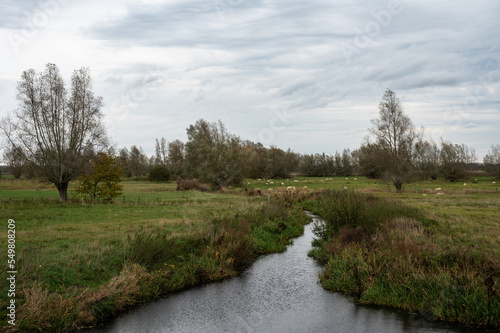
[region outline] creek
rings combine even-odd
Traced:
[[[81,332],[102,333],[171,332],[283,332],[381,332],[385,333],[408,332],[452,332],[469,333],[486,331],[448,323],[430,321],[420,315],[392,309],[356,305],[352,298],[324,290],[318,282],[318,273],[322,268],[311,258],[307,256],[313,237],[312,224],[306,225],[304,235],[295,239],[285,252],[262,257],[238,277],[220,282],[208,284],[191,289],[168,295],[154,302],[126,312],[96,328],[84,330]]]

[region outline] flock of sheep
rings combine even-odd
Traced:
[[[435,188],[434,190],[430,189],[425,190],[426,192],[431,193],[436,193],[436,195],[443,195],[445,194],[442,188]],[[277,188],[276,191],[282,191],[286,192],[291,193],[298,189],[294,186],[287,186],[286,189]],[[268,186],[273,185],[276,183],[271,179],[257,179],[257,181],[262,181],[266,183],[264,184]],[[302,183],[311,182],[311,180],[303,180],[301,181],[296,179],[292,182],[297,183],[304,182]],[[327,179],[320,180],[320,182],[329,181],[333,181],[333,178],[325,178]],[[261,188],[257,188],[258,193],[261,194],[262,192]],[[280,186],[285,186],[285,182],[280,182]],[[274,188],[268,188],[267,191],[272,192]],[[303,186],[303,189],[307,190],[308,186]],[[479,181],[476,179],[474,179],[474,183],[477,183]],[[342,190],[347,190],[348,188],[344,186]],[[495,180],[490,184],[496,185]],[[357,178],[353,178],[352,181],[357,181]],[[422,196],[428,196],[425,192]],[[346,182],[350,178],[345,178]],[[462,185],[467,186],[467,182]],[[290,181],[290,178],[285,181]],[[250,185],[250,183],[247,184]]]

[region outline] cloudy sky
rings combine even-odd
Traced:
[[[68,81],[73,70],[90,66],[96,95],[103,96],[105,120],[109,134],[118,147],[141,145],[146,153],[153,153],[155,138],[186,140],[186,128],[202,117],[210,122],[221,120],[230,132],[243,138],[303,153],[333,152],[359,146],[378,113],[378,104],[387,88],[397,92],[406,112],[417,126],[424,126],[427,135],[439,143],[440,138],[474,147],[480,161],[492,144],[500,144],[500,0],[461,1],[409,0],[301,0],[74,0],[0,0],[0,117],[16,109],[16,85],[23,70],[31,68],[41,72],[47,62],[55,63]]]

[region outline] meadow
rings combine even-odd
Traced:
[[[473,252],[478,256],[484,255],[493,262],[500,262],[500,194],[492,179],[484,177],[466,184],[437,181],[427,181],[410,184],[404,193],[398,194],[382,182],[363,178],[310,178],[298,177],[293,179],[247,180],[242,187],[218,192],[176,191],[176,183],[124,182],[124,194],[112,203],[88,203],[70,194],[70,202],[63,204],[58,202],[58,193],[52,185],[37,181],[0,179],[0,216],[3,221],[16,219],[17,307],[17,323],[20,330],[64,331],[73,328],[93,325],[123,309],[151,300],[162,294],[200,284],[233,276],[249,265],[260,255],[285,250],[291,238],[301,234],[303,224],[309,222],[301,208],[314,209],[315,194],[327,189],[353,191],[400,202],[406,206],[417,209],[424,218],[421,228],[427,246],[441,253]],[[7,249],[7,226],[4,222],[0,247]],[[7,309],[7,292],[0,294],[1,309]],[[490,289],[496,292],[492,297],[498,297],[498,276],[494,276],[494,285]],[[334,290],[349,292],[349,286],[329,286]],[[1,310],[2,326],[6,331],[5,310]],[[8,253],[5,249],[0,257],[6,263]],[[4,279],[0,284],[2,290],[9,289]],[[369,299],[368,304],[385,304]],[[290,194],[286,187],[296,187]],[[406,307],[393,302],[390,306]],[[427,310],[407,308],[411,311]]]

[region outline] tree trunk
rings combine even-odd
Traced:
[[[400,181],[396,181],[395,183],[394,181],[395,188],[396,186],[397,193],[402,193],[403,191],[403,185],[402,187],[403,183]]]
[[[61,183],[55,184],[59,192],[60,201],[62,202],[66,202],[67,200],[67,193],[69,182],[65,182]]]

